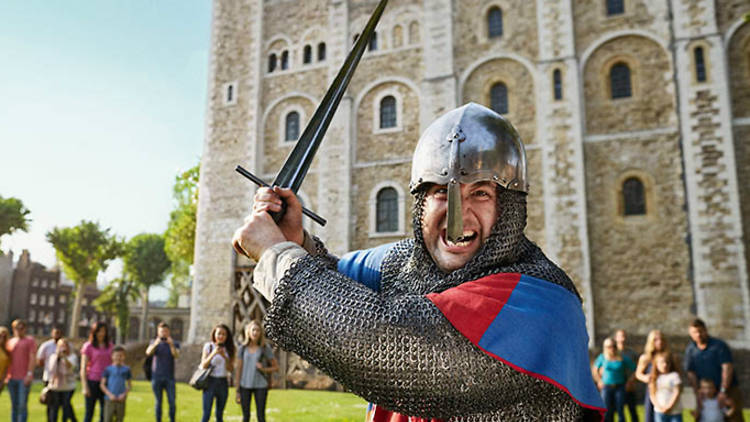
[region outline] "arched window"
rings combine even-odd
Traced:
[[[622,191],[624,208],[623,212],[625,216],[644,215],[646,214],[645,188],[641,180],[635,177],[630,177],[623,182]]]
[[[289,67],[289,52],[285,50],[285,51],[282,52],[281,59],[281,70],[287,70]]]
[[[294,142],[299,138],[300,124],[300,115],[297,111],[293,111],[287,114],[285,122],[285,141],[290,142]]]
[[[393,30],[393,46],[394,48],[398,48],[402,46],[403,44],[403,29],[400,25],[396,25]]]
[[[322,42],[318,44],[318,61],[324,61],[326,58],[326,43]]]
[[[368,44],[368,51],[374,51],[378,49],[378,34],[377,32],[373,32]]]
[[[610,69],[610,75],[611,95],[612,99],[632,97],[631,80],[631,73],[629,67],[624,63],[617,63]]]
[[[491,109],[500,114],[507,114],[509,110],[508,101],[508,94],[506,85],[503,83],[496,83],[491,87],[490,97]]]
[[[380,103],[380,128],[382,129],[393,128],[397,126],[397,105],[396,100],[394,96],[389,95],[383,98]]]
[[[275,71],[277,66],[277,55],[272,53],[269,57],[268,64],[268,73],[271,73]]]
[[[608,16],[619,14],[624,14],[624,0],[606,0],[607,12]]]
[[[376,232],[381,233],[394,232],[398,231],[398,194],[395,188],[387,187],[380,190],[377,194],[376,217]]]
[[[303,51],[303,63],[306,64],[310,64],[312,61],[312,46],[310,45],[305,45]]]
[[[487,18],[488,24],[488,34],[489,38],[501,37],[503,34],[503,19],[502,10],[498,7],[492,7],[488,12]]]
[[[706,68],[705,63],[704,52],[702,47],[696,47],[694,50],[695,70],[696,74],[696,80],[699,82],[705,82],[707,78],[706,77]]]
[[[419,25],[417,21],[414,21],[410,23],[409,30],[409,43],[412,44],[417,44],[421,42],[420,35],[420,30]]]
[[[561,72],[559,69],[555,69],[553,73],[554,98],[556,100],[561,100],[563,97],[562,83]]]

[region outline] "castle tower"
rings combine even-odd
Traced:
[[[654,328],[684,338],[688,321],[696,316],[706,319],[712,332],[746,349],[750,322],[748,279],[750,200],[750,175],[750,27],[741,16],[750,11],[747,0],[716,0],[649,2],[642,0],[391,0],[299,194],[304,204],[330,220],[324,229],[305,221],[307,231],[320,236],[335,255],[401,239],[411,234],[411,198],[408,192],[411,155],[422,130],[438,115],[471,100],[494,108],[516,125],[527,147],[530,185],[527,235],[572,277],[582,297],[592,341],[623,327],[638,339]],[[249,274],[253,264],[234,258],[229,239],[250,209],[254,187],[232,172],[238,163],[269,181],[273,179],[325,92],[378,0],[214,0],[211,64],[206,136],[201,174],[190,341],[202,341],[216,322],[241,322],[263,310],[263,302],[253,295]]]

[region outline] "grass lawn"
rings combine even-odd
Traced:
[[[330,392],[295,390],[270,390],[268,399],[266,415],[269,422],[293,421],[312,422],[316,421],[359,422],[364,421],[367,403],[353,394]],[[154,420],[154,397],[149,383],[145,381],[135,381],[131,392],[128,397],[126,411],[126,420],[137,422]],[[201,392],[193,389],[184,383],[177,383],[177,421],[199,422],[202,414],[202,401]],[[40,404],[38,400],[41,384],[34,383],[29,400],[29,422],[46,422],[46,407]],[[229,397],[224,416],[224,421],[241,421],[241,410],[239,405],[234,402],[235,390],[230,388]],[[0,419],[6,419],[11,412],[10,398],[6,388],[0,396]],[[82,421],[84,413],[84,399],[79,387],[75,393],[72,400],[77,418]],[[168,422],[166,397],[163,406],[163,421]],[[97,422],[99,409],[97,405],[95,420]],[[251,421],[257,421],[254,416]],[[252,412],[255,412],[253,403]]]
[[[268,422],[291,422],[343,421],[363,422],[367,403],[353,394],[343,393],[296,390],[270,390],[266,414]],[[135,381],[127,402],[126,420],[139,422],[154,420],[153,408],[154,399],[149,382]],[[202,413],[201,392],[193,389],[184,383],[177,383],[177,421],[199,421]],[[29,422],[42,422],[46,420],[46,407],[37,402],[42,385],[35,382],[29,400]],[[235,391],[231,388],[229,394],[230,399],[226,407],[224,420],[229,421],[241,421],[241,411],[239,405],[234,403]],[[73,403],[78,419],[82,420],[84,413],[84,400],[79,388],[73,397]],[[9,395],[6,388],[0,396],[0,415],[10,415],[11,409]],[[683,414],[685,422],[695,422],[687,410]],[[163,420],[168,422],[166,399],[165,399]],[[746,420],[750,421],[750,409],[743,412]],[[639,406],[640,421],[643,421],[643,407]],[[98,421],[98,406],[95,420]],[[257,421],[253,416],[252,421]]]

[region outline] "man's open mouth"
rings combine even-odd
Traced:
[[[445,244],[450,247],[459,247],[459,248],[468,246],[478,237],[478,233],[474,231],[465,231],[462,236],[461,236],[453,242],[447,239],[447,234],[446,230],[442,230],[442,237]]]

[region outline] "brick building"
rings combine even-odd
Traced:
[[[598,340],[623,327],[640,341],[653,327],[684,343],[688,321],[696,316],[706,319],[712,334],[722,337],[750,362],[750,293],[747,274],[750,254],[750,176],[750,25],[742,16],[750,11],[748,0],[532,0],[391,0],[299,194],[305,204],[332,222],[326,227],[308,226],[336,254],[401,239],[411,233],[409,182],[411,154],[423,129],[441,113],[472,100],[492,107],[515,123],[527,147],[530,185],[527,235],[570,275],[582,294],[590,336]],[[217,321],[234,321],[235,327],[262,313],[263,303],[252,295],[247,264],[234,258],[229,239],[251,209],[253,187],[232,171],[239,163],[270,182],[323,96],[354,40],[378,1],[374,0],[214,0],[206,134],[201,172],[190,341],[203,340]]]
[[[0,290],[3,294],[3,298],[8,298],[7,305],[0,307],[0,324],[9,326],[11,321],[18,318],[26,319],[28,326],[28,333],[34,335],[48,335],[53,325],[65,327],[64,331],[67,335],[72,307],[73,284],[58,268],[48,269],[39,263],[32,261],[29,252],[24,250],[10,272],[4,265],[5,273],[13,274],[5,277],[0,276]],[[93,301],[101,294],[95,286],[87,286],[82,307],[82,318],[78,323],[78,337],[87,337],[92,322],[110,319],[93,306]],[[12,254],[8,254],[4,259],[12,265]]]

